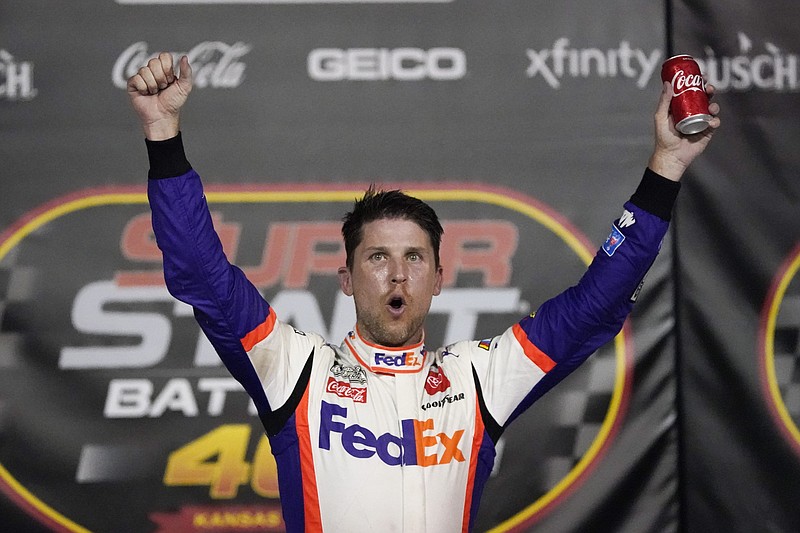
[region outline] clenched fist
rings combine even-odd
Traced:
[[[182,56],[180,60],[178,76],[175,75],[172,54],[162,51],[158,56],[152,59],[127,81],[127,89],[131,104],[139,119],[147,139],[155,141],[168,139],[178,135],[180,109],[185,103],[192,88],[192,71],[187,56]]]

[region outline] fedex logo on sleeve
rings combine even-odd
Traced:
[[[407,419],[401,420],[401,435],[395,435],[388,432],[378,436],[369,429],[358,424],[346,425],[344,421],[347,417],[347,408],[322,401],[320,414],[319,449],[331,450],[332,434],[339,433],[342,448],[353,458],[368,459],[375,456],[388,466],[415,465],[426,467],[441,464],[447,464],[453,461],[464,462],[465,458],[459,446],[465,430],[461,428],[450,435],[443,432],[436,433],[433,419],[421,420]]]

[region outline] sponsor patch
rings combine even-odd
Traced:
[[[602,247],[604,251],[609,257],[613,255],[619,247],[624,241],[626,237],[616,226],[612,226],[612,230]]]
[[[353,384],[353,382],[362,384],[366,383],[366,372],[363,367],[357,365],[353,366],[345,366],[335,361],[330,369],[331,374],[337,378],[346,380]]]
[[[619,227],[624,228],[629,227],[635,224],[636,222],[634,215],[631,211],[625,210],[624,209],[623,213],[619,219]]]
[[[332,393],[342,398],[348,398],[357,403],[367,403],[367,391],[366,387],[353,387],[348,382],[336,380],[334,377],[329,377],[326,388],[326,392]]]
[[[437,393],[446,391],[450,386],[449,380],[444,373],[442,369],[437,366],[432,366],[426,378],[425,387],[426,392],[430,395],[433,395]]]
[[[462,428],[449,432],[440,427],[435,427],[434,419],[429,418],[425,420],[409,419],[400,420],[400,434],[385,433],[377,435],[374,431],[357,423],[346,425],[348,414],[348,408],[340,405],[330,404],[323,400],[320,411],[319,444],[320,450],[329,450],[340,446],[349,455],[357,459],[376,459],[389,466],[412,465],[426,467],[467,461],[459,445],[466,431]]]
[[[440,408],[450,404],[451,403],[459,401],[464,400],[466,394],[462,392],[457,394],[453,395],[448,394],[441,398],[441,399],[425,403],[420,406],[423,411],[434,408]]]
[[[373,356],[374,360],[374,366],[377,367],[393,369],[391,368],[411,368],[420,367],[423,362],[423,357],[419,356],[413,351],[408,351],[399,353],[395,352],[386,353],[382,352],[375,352]]]

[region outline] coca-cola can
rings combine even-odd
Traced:
[[[693,134],[701,132],[707,128],[712,116],[709,111],[709,102],[705,87],[705,83],[698,64],[692,56],[683,54],[671,57],[663,63],[661,74],[662,81],[671,83],[673,95],[671,101],[670,110],[674,120],[676,129],[683,134]]]

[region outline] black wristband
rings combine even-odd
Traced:
[[[650,169],[646,168],[640,184],[630,199],[631,203],[667,221],[671,220],[672,212],[681,184],[663,177]]]
[[[145,139],[147,148],[150,167],[148,174],[148,179],[161,179],[179,176],[188,172],[192,168],[186,157],[180,131],[175,137],[160,141],[153,141]]]

